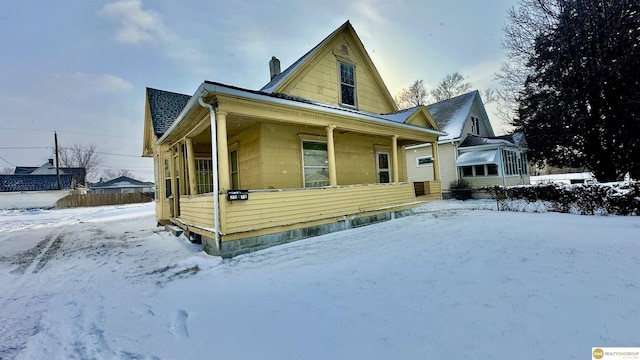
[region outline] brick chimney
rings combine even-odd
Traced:
[[[275,56],[272,56],[272,58],[269,62],[270,74],[270,78],[272,79],[277,76],[281,73],[280,62]]]

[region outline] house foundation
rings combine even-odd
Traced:
[[[413,209],[404,209],[402,210],[392,211],[358,217],[354,216],[346,217],[342,220],[295,229],[287,230],[270,234],[261,235],[228,241],[222,241],[219,249],[214,238],[206,236],[202,236],[202,242],[203,250],[208,254],[225,258],[231,258],[235,256],[265,249],[274,246],[322,235],[381,222],[412,215],[414,214]]]

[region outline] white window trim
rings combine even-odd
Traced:
[[[421,156],[416,158],[416,166],[418,167],[422,167],[433,166],[433,156],[429,155],[430,156]],[[423,159],[430,159],[430,162],[429,162],[425,164],[420,164],[420,160]]]
[[[459,166],[459,175],[463,178],[483,178],[500,177],[500,170],[498,165],[496,164],[478,164],[474,165],[469,165]],[[490,165],[494,165],[496,166],[498,171],[497,174],[489,175],[489,171],[488,166]],[[484,166],[484,175],[477,175],[475,166],[480,166],[480,165]],[[472,170],[472,176],[466,175],[465,176],[462,169],[466,167],[470,167]]]
[[[338,60],[338,69],[337,73],[338,77],[339,93],[339,102],[340,106],[356,109],[358,108],[357,86],[356,71],[356,65],[349,62]],[[344,85],[353,87],[353,91],[354,103],[353,105],[344,103],[342,99],[342,88],[343,84],[341,76],[341,64],[353,67],[353,78],[354,84],[352,85],[344,83]]]
[[[323,144],[327,145],[327,158],[328,156],[328,142],[325,137],[317,136],[300,136],[300,150],[302,169],[302,188],[308,188],[312,189],[317,188],[322,188],[320,187],[306,187],[306,175],[305,170],[307,167],[312,168],[320,168],[320,166],[315,165],[306,166],[304,160],[304,143],[307,142],[323,143]],[[326,168],[328,169],[328,162]],[[329,184],[326,185],[329,186]]]

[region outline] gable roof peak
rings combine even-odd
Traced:
[[[192,96],[188,95],[147,87],[146,90],[150,113],[152,122],[153,132],[156,136],[160,136],[165,133],[167,129],[171,126],[177,117],[183,109],[191,97]]]
[[[319,49],[326,43],[335,35],[340,32],[344,29],[348,27],[353,30],[353,28],[348,20],[326,37],[319,43],[297,60],[293,63],[286,69],[275,76],[265,85],[259,90],[261,91],[271,93],[281,84],[301,65],[314,54]]]

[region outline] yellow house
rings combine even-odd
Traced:
[[[270,60],[271,81],[258,91],[207,81],[203,82],[192,96],[147,88],[143,156],[154,158],[156,185],[156,216],[159,223],[179,225],[191,238],[202,240],[204,250],[211,254],[228,257],[299,239],[410,214],[412,208],[424,200],[441,198],[439,176],[435,169],[432,181],[425,182],[426,196],[417,197],[413,183],[408,182],[404,146],[426,143],[435,144],[442,133],[424,106],[400,111],[350,23],[346,22],[284,71],[275,57]]]

